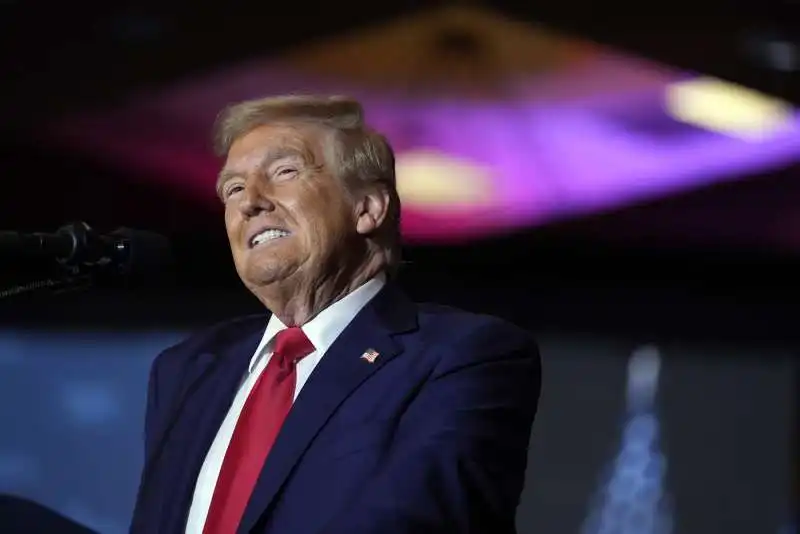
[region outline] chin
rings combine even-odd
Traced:
[[[262,262],[257,263],[253,262],[243,269],[239,271],[240,275],[246,286],[254,288],[267,286],[281,281],[287,278],[292,271],[286,264],[275,264],[271,262]]]
[[[248,287],[263,287],[277,282],[281,280],[281,277],[276,273],[261,269],[251,269],[246,271],[242,277]]]

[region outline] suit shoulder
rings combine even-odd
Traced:
[[[422,355],[419,363],[431,371],[430,377],[434,379],[479,366],[499,364],[504,369],[515,369],[528,374],[532,392],[540,386],[542,362],[538,345],[532,333],[504,319],[494,316],[474,313],[442,305],[420,305],[419,310],[419,329],[416,341]],[[517,364],[508,366],[513,360]]]
[[[420,330],[427,337],[429,342],[453,345],[459,347],[466,345],[474,349],[489,347],[502,351],[517,348],[527,347],[538,353],[536,341],[532,333],[502,318],[490,315],[470,312],[453,307],[435,304],[423,304],[419,306]]]
[[[154,366],[170,366],[178,360],[185,360],[187,355],[194,355],[226,346],[245,336],[266,327],[269,315],[257,314],[235,318],[208,326],[192,334],[162,351],[155,360]]]

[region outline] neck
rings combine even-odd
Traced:
[[[382,269],[375,261],[354,270],[343,269],[327,276],[298,283],[289,284],[281,283],[279,287],[268,287],[256,289],[256,295],[263,304],[287,326],[302,326],[332,304],[341,299],[377,275]]]

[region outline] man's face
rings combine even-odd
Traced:
[[[343,185],[332,173],[324,156],[326,138],[321,130],[311,125],[264,125],[236,139],[230,148],[225,165],[220,175],[219,192],[225,206],[225,223],[237,272],[247,287],[253,289],[290,280],[294,283],[315,284],[338,267],[338,261],[348,259],[343,255],[355,242],[357,216]]]

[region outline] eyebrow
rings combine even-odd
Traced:
[[[305,151],[294,148],[286,147],[280,147],[268,151],[261,159],[257,166],[258,171],[262,171],[276,161],[291,158],[299,158],[304,161],[308,161],[308,155]],[[223,168],[218,175],[216,183],[216,191],[221,196],[222,189],[225,183],[234,178],[243,174],[242,172],[232,169],[227,169]]]

